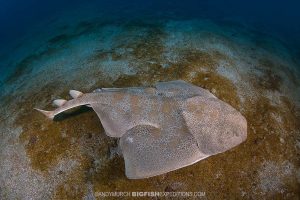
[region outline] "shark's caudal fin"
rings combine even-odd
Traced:
[[[52,119],[53,121],[54,117],[53,111],[47,111],[35,108],[34,109],[40,112],[50,119]]]
[[[65,113],[69,113],[74,112],[75,107],[78,107],[84,105],[79,101],[74,100],[82,96],[83,94],[82,92],[74,90],[70,90],[69,95],[74,99],[69,101],[62,99],[57,99],[53,101],[53,105],[54,105],[59,108],[53,111],[47,111],[35,108],[35,110],[36,110],[44,114],[48,118],[53,120],[55,116],[56,115],[63,112]]]

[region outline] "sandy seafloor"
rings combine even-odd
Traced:
[[[0,159],[0,199],[97,199],[98,192],[117,191],[201,191],[206,193],[204,199],[230,199],[234,198],[259,199],[264,198],[299,199],[300,186],[299,151],[300,146],[299,87],[299,62],[282,42],[268,35],[259,33],[248,27],[232,23],[219,23],[204,19],[191,19],[161,18],[160,20],[148,18],[119,19],[98,17],[79,17],[75,20],[67,15],[63,18],[55,18],[47,23],[41,24],[19,40],[15,46],[2,54],[0,63],[6,70],[1,72]],[[32,108],[53,109],[51,102],[58,98],[70,99],[67,92],[72,89],[88,92],[104,87],[150,86],[159,81],[184,80],[207,89],[220,99],[228,103],[238,110],[246,117],[248,124],[248,137],[246,142],[227,152],[210,157],[193,165],[160,176],[139,180],[130,180],[125,177],[123,158],[115,154],[116,140],[105,135],[103,128],[95,113],[88,109],[53,123]]]

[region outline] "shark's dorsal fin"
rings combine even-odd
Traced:
[[[60,107],[64,105],[67,101],[68,100],[62,99],[57,99],[53,101],[53,104],[58,107]]]
[[[70,90],[69,93],[71,97],[75,99],[76,98],[80,97],[84,94],[82,92],[75,90]]]

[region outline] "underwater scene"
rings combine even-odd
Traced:
[[[296,0],[278,1],[198,0],[134,1],[108,0],[72,1],[2,0],[0,6],[0,199],[191,199],[300,199],[300,2]]]

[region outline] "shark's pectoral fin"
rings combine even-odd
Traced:
[[[162,133],[161,130],[153,126],[146,125],[138,126],[134,127],[128,131],[121,137],[119,145],[125,160],[126,176],[131,179],[138,179],[150,177],[158,175],[184,167],[192,164],[208,156],[203,154],[199,151],[196,141],[195,141],[191,134],[187,133],[179,133],[175,134],[169,133]]]
[[[186,125],[190,133],[194,136],[197,141],[199,148],[203,153],[212,155],[226,151],[236,146],[245,140],[247,136],[247,123],[245,118],[236,110],[230,105],[215,98],[205,98],[200,96],[196,96],[186,100],[186,106],[182,112]]]

